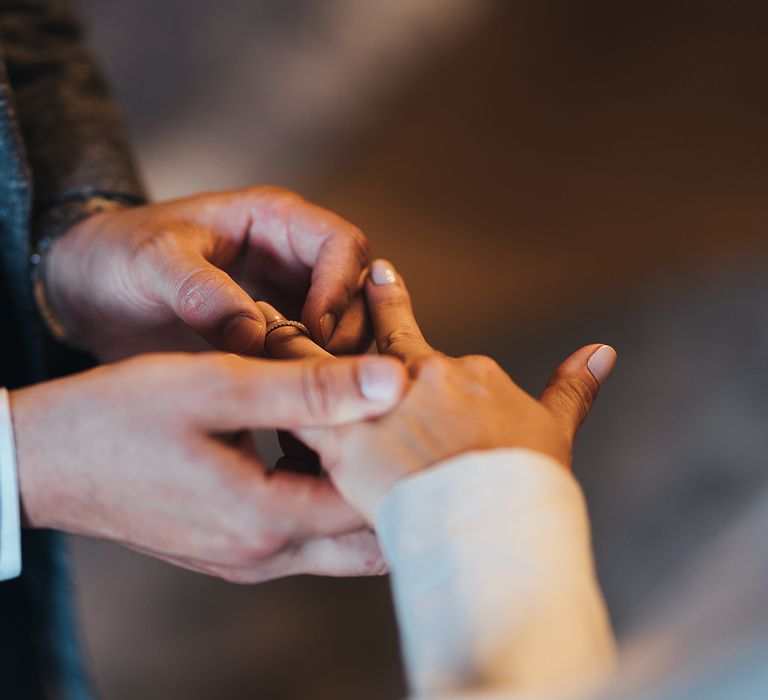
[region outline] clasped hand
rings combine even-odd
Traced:
[[[398,397],[402,369],[392,359],[354,358],[328,366],[315,362],[284,363],[212,353],[146,355],[11,393],[22,505],[27,524],[113,540],[180,565],[236,581],[252,582],[297,573],[357,575],[384,571],[378,545],[359,514],[340,497],[329,481],[291,474],[266,475],[264,465],[243,432],[256,427],[293,429],[363,419],[388,409]],[[143,353],[215,349],[255,356],[263,354],[265,321],[253,297],[270,299],[303,320],[319,343],[335,354],[364,349],[371,341],[359,285],[368,262],[366,237],[355,226],[290,192],[272,187],[257,187],[96,214],[71,228],[51,246],[41,265],[49,304],[72,340],[105,362]]]
[[[319,344],[335,354],[362,351],[370,343],[360,289],[361,275],[368,263],[367,240],[360,230],[340,217],[288,191],[272,187],[253,187],[97,214],[74,226],[54,244],[44,261],[45,284],[54,311],[73,340],[103,361],[112,361],[143,352],[215,349],[241,354],[260,355],[263,351],[264,319],[253,298],[272,300],[293,318],[301,318]]]
[[[552,458],[570,470],[573,444],[579,427],[589,414],[600,387],[611,371],[617,356],[611,347],[599,344],[585,346],[565,360],[556,370],[538,401],[525,392],[489,357],[476,355],[455,359],[439,353],[428,345],[414,316],[405,283],[388,261],[376,260],[366,280],[365,290],[379,354],[399,359],[410,377],[402,400],[387,413],[372,420],[295,430],[295,435],[320,455],[321,462],[340,492],[373,526],[379,504],[398,481],[450,458],[474,450],[503,449],[530,449]],[[332,361],[327,352],[296,330],[286,326],[271,333],[266,344],[271,356]],[[280,319],[280,313],[268,304],[260,304],[267,320]]]
[[[97,215],[74,227],[52,248],[44,269],[50,301],[73,338],[104,361],[144,352],[214,348],[249,355],[267,354],[284,362],[217,353],[146,355],[12,393],[22,504],[27,524],[109,539],[173,563],[242,583],[301,573],[356,575],[382,573],[386,567],[371,529],[381,500],[399,480],[466,451],[499,448],[528,448],[547,454],[569,469],[574,438],[615,358],[612,348],[598,345],[584,347],[563,363],[538,401],[524,392],[488,357],[447,358],[427,345],[415,320],[404,282],[389,263],[377,260],[368,272],[365,238],[353,225],[283,190],[253,188]],[[253,428],[286,429],[318,454],[330,479],[289,472],[268,473],[249,436]],[[266,324],[281,317],[275,307],[309,326],[312,340],[289,326],[265,336]],[[335,357],[339,352],[359,351],[368,344],[369,316],[380,356]],[[275,306],[252,299],[269,298]]]

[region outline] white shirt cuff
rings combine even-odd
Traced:
[[[21,573],[21,543],[20,510],[15,444],[10,405],[10,396],[6,389],[0,387],[0,581],[15,578]]]

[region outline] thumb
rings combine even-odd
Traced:
[[[155,262],[152,270],[153,286],[161,301],[169,307],[181,321],[219,350],[240,354],[259,354],[263,352],[265,323],[263,315],[255,301],[224,271],[207,260],[203,253],[195,249],[181,249],[171,256],[162,256]]]
[[[594,344],[582,348],[573,354],[562,363],[550,379],[540,399],[541,403],[553,413],[573,438],[590,411],[601,386],[613,370],[617,357],[615,350],[610,345]]]
[[[405,391],[408,381],[405,366],[392,358],[361,356],[338,359],[269,361],[228,355],[208,356],[199,360],[206,364],[199,369],[197,377],[209,377],[211,396],[215,397],[215,405],[200,405],[200,420],[210,429],[226,432],[257,428],[274,428],[292,430],[308,427],[330,427],[375,417],[387,412],[397,404]]]

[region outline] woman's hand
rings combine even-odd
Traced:
[[[300,573],[347,575],[380,573],[383,568],[376,542],[357,512],[342,499],[328,480],[288,473],[268,474],[246,431],[260,427],[294,429],[368,419],[389,409],[399,398],[408,379],[400,362],[371,357],[279,363],[216,353],[193,355],[149,355],[12,392],[11,403],[17,452],[21,500],[27,524],[112,540],[184,567],[245,583]]]
[[[336,354],[363,350],[371,340],[361,291],[362,273],[367,264],[367,241],[359,229],[336,215],[306,201],[294,193],[271,187],[254,188],[202,195],[152,205],[96,214],[69,229],[43,258],[43,275],[49,300],[55,314],[75,341],[104,361],[109,361],[148,351],[216,349],[242,354],[259,355],[263,352],[264,320],[253,297],[269,300],[302,319],[316,341]]]
[[[401,479],[451,457],[470,451],[499,448],[527,448],[550,456],[570,469],[573,442],[578,428],[588,414],[601,384],[611,372],[617,355],[608,345],[590,345],[576,352],[559,367],[538,401],[525,392],[490,358],[476,355],[453,360],[435,351],[427,344],[414,318],[407,290],[389,262],[376,260],[365,285],[378,351],[402,360],[410,371],[411,385],[404,400],[389,413],[373,421],[331,429],[302,429],[294,433],[320,455],[321,461],[342,494],[372,522],[382,497]],[[278,329],[269,336],[267,350],[275,356],[318,356],[322,351],[293,329]]]

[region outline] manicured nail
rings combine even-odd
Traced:
[[[601,386],[611,373],[615,365],[617,358],[617,353],[611,346],[605,345],[601,345],[590,357],[587,363],[588,369]]]
[[[374,284],[379,285],[391,285],[397,283],[397,275],[391,263],[382,259],[378,259],[372,263],[370,270],[370,277]]]
[[[364,397],[372,401],[384,403],[389,403],[397,399],[400,394],[402,381],[402,374],[391,361],[371,358],[362,362],[359,371],[360,390]]]
[[[336,316],[330,312],[322,316],[320,320],[320,327],[323,345],[327,345],[331,338],[336,326]]]
[[[228,351],[238,354],[244,353],[260,339],[263,331],[263,326],[261,322],[255,318],[244,314],[240,314],[229,321],[223,332],[224,342]]]

